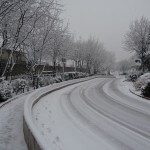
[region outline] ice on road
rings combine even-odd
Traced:
[[[47,143],[49,150],[49,148],[57,150],[112,150],[150,150],[150,103],[129,93],[123,86],[120,79],[108,79],[98,78],[81,83],[70,86],[60,90],[54,92],[44,97],[34,106],[33,110],[33,114],[34,122],[36,126]]]

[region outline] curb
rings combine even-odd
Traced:
[[[17,99],[21,96],[23,96],[29,94],[33,92],[33,90],[31,90],[31,91],[23,93],[22,94],[16,95],[13,97],[9,99],[4,102],[0,103],[0,108],[4,107],[5,105]]]
[[[143,98],[147,100],[150,100],[150,98],[137,94],[130,89],[129,90],[130,92],[135,95],[139,97]]]

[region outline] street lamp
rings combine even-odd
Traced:
[[[78,57],[78,53],[79,49],[75,49],[75,72],[77,72],[77,65]]]
[[[62,58],[62,63],[63,75],[62,77],[64,81],[64,76],[65,68],[66,58]]]

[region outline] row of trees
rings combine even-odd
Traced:
[[[27,54],[27,59],[33,67],[37,64],[41,64],[42,60],[46,58],[47,52],[52,58],[54,63],[55,63],[57,55],[58,55],[58,51],[64,40],[68,39],[68,35],[64,36],[67,31],[67,30],[59,16],[62,11],[62,5],[58,4],[56,0],[48,0],[50,1],[44,0],[2,0],[0,3],[0,33],[2,37],[3,41],[1,49],[2,52],[4,48],[5,49],[10,49],[11,51],[11,55],[10,55],[8,60],[4,71],[3,76],[8,68],[8,66],[13,59],[13,52],[17,50],[25,52]]]
[[[141,68],[143,72],[147,69],[150,70],[150,21],[146,18],[143,17],[139,20],[135,20],[132,24],[131,22],[130,28],[128,32],[125,37],[124,45],[126,50],[133,52],[134,52],[141,61]]]
[[[27,61],[30,66],[31,73],[35,68],[35,66],[42,64],[44,62],[52,62],[54,74],[56,72],[56,68],[57,64],[61,62],[65,59],[70,59],[74,60],[79,67],[86,67],[90,74],[92,70],[95,73],[106,70],[109,72],[112,67],[114,60],[114,55],[104,49],[103,44],[99,42],[93,38],[89,38],[88,40],[84,41],[80,39],[76,41],[68,30],[68,25],[63,23],[63,20],[59,17],[63,10],[63,6],[55,0],[0,0],[0,35],[3,41],[2,43],[0,56],[4,49],[10,49],[11,53],[9,57],[2,75],[3,77],[7,71],[11,72],[15,64],[13,57],[13,52],[17,50],[17,51],[21,51],[26,53],[26,57]],[[44,65],[43,68],[44,71]]]
[[[95,39],[91,37],[87,40],[81,40],[81,39],[75,42],[74,55],[72,55],[72,59],[73,59],[77,62],[75,63],[79,62],[79,64],[78,65],[82,67],[85,66],[89,74],[91,71],[95,74],[99,72],[103,73],[101,72],[107,71],[107,73],[110,73],[110,71],[114,66],[115,60],[115,56],[112,52],[106,51],[102,43]]]

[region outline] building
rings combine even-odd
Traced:
[[[13,57],[10,59],[13,59],[9,62],[11,63],[12,61],[17,64],[25,64],[26,63],[26,59],[25,55],[27,55],[23,52],[19,51],[14,51],[13,53]],[[0,58],[0,62],[2,63],[6,63],[8,60],[12,51],[8,49],[4,49],[1,53]]]
[[[16,74],[20,74],[24,73],[26,68],[25,69],[26,65],[26,54],[24,52],[18,51],[14,51],[13,54],[13,56],[9,62],[7,70],[8,69],[12,68],[10,67],[15,64],[13,71],[14,76]],[[7,63],[12,51],[8,49],[4,49],[3,51],[0,51],[0,74],[1,76]]]

